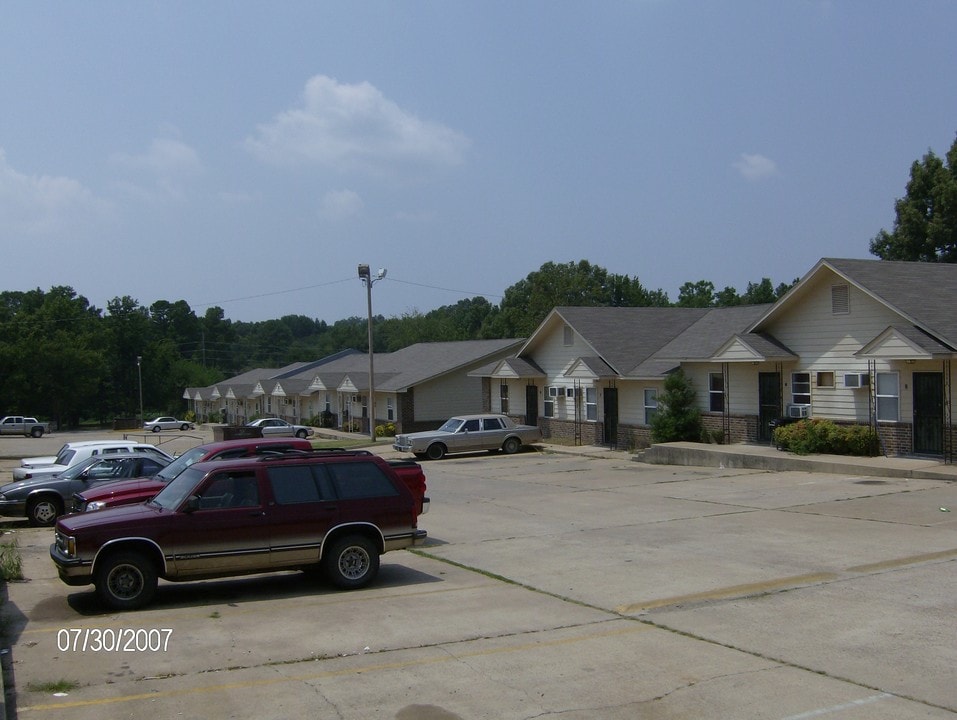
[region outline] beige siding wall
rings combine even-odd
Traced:
[[[464,373],[456,373],[415,388],[415,422],[426,421],[444,420],[453,415],[471,413],[481,413],[482,383],[481,378],[469,377]],[[497,387],[493,382],[493,387]]]

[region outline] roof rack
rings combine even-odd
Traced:
[[[347,450],[343,448],[325,448],[323,449],[315,449],[310,451],[293,449],[280,454],[265,454],[256,457],[258,462],[279,462],[287,460],[315,457],[327,457],[332,455],[341,456],[372,456],[371,452],[367,450]]]

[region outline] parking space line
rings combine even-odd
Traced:
[[[896,697],[889,693],[882,693],[825,708],[821,708],[783,718],[781,720],[805,720],[811,718],[855,708],[889,698]]]
[[[795,587],[833,580],[840,576],[830,572],[800,575],[760,582],[743,584],[683,595],[668,597],[615,607],[616,612],[627,615],[640,611],[658,608],[673,605],[679,605],[740,596],[748,596],[790,587]]]

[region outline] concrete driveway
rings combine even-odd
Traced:
[[[682,718],[873,719],[945,718],[957,716],[957,572],[957,486],[946,481],[880,479],[866,476],[642,465],[617,452],[601,459],[525,452],[514,456],[468,455],[425,464],[433,508],[421,521],[431,540],[421,551],[386,554],[378,583],[362,592],[342,593],[293,573],[162,586],[156,603],[147,610],[125,614],[104,613],[90,591],[60,584],[47,554],[51,530],[17,528],[28,581],[8,585],[3,617],[10,648],[5,657],[17,690],[11,717],[263,717],[378,718],[448,720],[453,718],[672,719]],[[117,649],[116,637],[134,643]]]

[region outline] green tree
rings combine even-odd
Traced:
[[[927,261],[957,263],[957,138],[946,155],[946,163],[929,150],[922,160],[912,163],[905,196],[895,202],[896,217],[892,233],[882,229],[870,242],[870,253],[884,260]]]
[[[680,368],[667,376],[664,385],[664,391],[659,397],[659,409],[652,419],[651,424],[652,440],[656,442],[699,441],[702,434],[702,426],[700,413],[695,404],[695,391],[689,379]]]
[[[705,308],[715,306],[715,287],[711,281],[701,280],[694,283],[690,282],[684,283],[679,289],[679,297],[677,303],[678,307]]]
[[[486,338],[526,337],[532,333],[553,308],[561,306],[644,306],[661,304],[666,297],[662,291],[647,292],[636,278],[611,274],[605,269],[583,260],[561,264],[547,262],[537,271],[531,273],[524,279],[506,289],[501,304],[486,317],[479,334]]]

